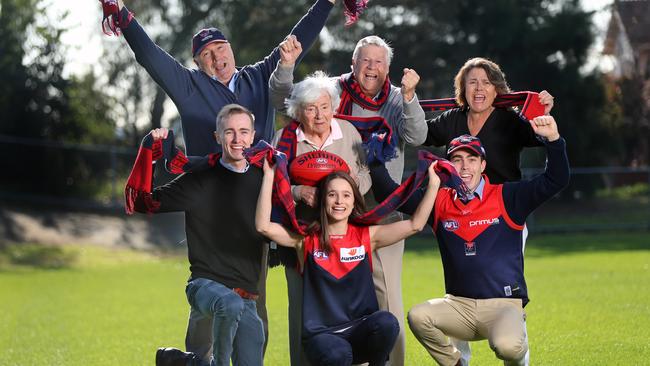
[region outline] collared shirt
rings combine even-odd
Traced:
[[[483,193],[485,184],[485,180],[482,176],[478,186],[477,187],[474,191],[474,196],[477,196],[481,201],[483,198]]]
[[[239,75],[239,71],[237,70],[236,70],[231,79],[228,85],[228,89],[232,92],[235,93],[235,83]]]
[[[467,201],[463,200],[464,203],[467,203],[477,197],[478,197],[479,201],[483,199],[483,193],[485,185],[485,180],[482,176],[481,179],[478,185],[474,191],[472,193],[472,198]]]
[[[246,162],[246,166],[242,169],[241,170],[237,168],[233,165],[224,161],[222,156],[219,161],[222,166],[227,169],[233,172],[239,173],[243,173],[247,172],[250,166],[250,165],[247,160]]]
[[[235,93],[235,84],[236,80],[238,77],[239,72],[237,69],[231,78],[227,86],[230,91],[234,93]],[[216,81],[219,81],[216,76],[211,76],[212,79]]]
[[[332,144],[336,140],[343,138],[343,134],[340,126],[338,122],[334,119],[332,119],[330,125],[330,134],[322,146],[318,146],[309,140],[302,129],[300,124],[296,130],[296,136],[297,142],[305,141],[316,149],[319,150],[324,148]]]

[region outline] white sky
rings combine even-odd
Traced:
[[[101,4],[96,0],[84,0],[80,1],[71,1],[61,2],[60,6],[50,6],[48,12],[50,15],[50,19],[56,19],[55,16],[63,11],[69,11],[69,15],[64,20],[61,25],[68,29],[62,36],[62,42],[69,47],[68,51],[67,62],[64,72],[66,76],[70,74],[81,74],[94,66],[102,55],[102,48],[101,37],[109,37],[104,35],[101,29]]]

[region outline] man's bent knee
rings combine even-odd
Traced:
[[[407,319],[409,326],[413,333],[420,334],[425,331],[434,327],[434,324],[432,320],[427,311],[426,306],[420,305],[416,305],[410,309],[407,316]]]
[[[516,361],[522,359],[525,355],[528,349],[528,346],[524,340],[518,340],[511,337],[497,337],[491,341],[491,347],[495,353],[498,358],[507,361]]]
[[[233,318],[240,319],[241,315],[245,309],[245,305],[243,299],[237,294],[233,292],[232,294],[228,294],[227,296],[223,296],[216,301],[212,310],[214,316],[218,316],[224,318]]]

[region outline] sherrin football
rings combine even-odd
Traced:
[[[305,153],[294,158],[289,167],[289,174],[293,184],[312,186],[316,186],[320,180],[329,174],[335,171],[344,171],[350,173],[349,167],[343,158],[335,154],[325,151],[318,150]]]

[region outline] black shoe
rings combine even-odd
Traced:
[[[199,366],[199,361],[195,354],[190,352],[184,352],[178,349],[174,348],[159,348],[156,353],[155,364],[157,366]]]

